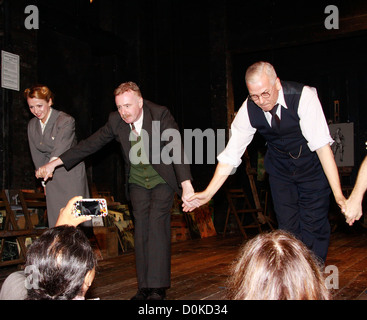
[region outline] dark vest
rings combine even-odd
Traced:
[[[300,171],[311,170],[320,165],[317,155],[308,148],[306,140],[302,134],[299,123],[298,108],[301,95],[304,85],[299,83],[282,81],[281,83],[283,90],[284,96],[288,109],[282,107],[281,112],[280,130],[279,133],[275,132],[268,123],[262,109],[249,99],[247,103],[248,112],[251,125],[258,130],[261,135],[266,139],[268,147],[268,151],[265,158],[265,168],[269,174],[292,175]]]

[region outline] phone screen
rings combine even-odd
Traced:
[[[79,208],[81,212],[81,215],[89,215],[96,216],[101,215],[101,209],[99,201],[94,200],[92,201],[80,201],[79,203],[80,207]]]

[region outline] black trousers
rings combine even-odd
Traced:
[[[170,286],[171,261],[171,227],[170,223],[171,219],[170,212],[173,202],[174,190],[166,184],[160,184],[152,189],[148,189],[134,184],[130,184],[129,189],[130,197],[133,209],[135,233],[135,249],[136,267],[138,283],[139,288],[166,288]]]
[[[291,232],[308,246],[314,253],[318,257],[325,263],[328,250],[330,234],[330,227],[328,218],[330,187],[320,164],[320,166],[311,170],[297,172],[293,175],[269,175],[269,180],[277,219],[279,228]]]

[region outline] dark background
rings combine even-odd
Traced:
[[[327,119],[334,120],[334,100],[340,100],[340,122],[353,122],[355,131],[355,165],[349,182],[353,183],[360,164],[366,153],[367,127],[367,51],[367,2],[358,0],[350,1],[300,1],[170,0],[93,0],[52,1],[0,0],[1,19],[0,24],[1,49],[20,56],[20,92],[1,88],[1,150],[0,169],[2,189],[35,188],[39,183],[34,177],[34,169],[28,148],[27,125],[32,116],[23,98],[23,90],[35,83],[47,84],[55,94],[55,108],[70,114],[76,119],[78,140],[86,138],[106,122],[109,113],[115,110],[113,91],[121,82],[132,80],[140,86],[144,97],[169,108],[181,129],[226,129],[236,111],[247,96],[244,75],[247,67],[255,61],[266,60],[273,64],[282,80],[292,80],[316,87]],[[124,201],[122,164],[119,145],[113,142],[86,160],[90,184],[103,191],[110,191],[117,201]],[[198,191],[205,188],[213,174],[216,165],[196,164],[191,166],[195,187]],[[39,11],[39,30],[28,30],[23,23],[28,15],[23,12],[27,5],[36,5]],[[324,13],[328,4],[336,5],[339,10],[339,29],[327,29],[323,23],[330,14]]]

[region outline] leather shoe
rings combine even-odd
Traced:
[[[130,300],[147,300],[148,296],[150,295],[151,289],[147,288],[139,288],[137,292]]]
[[[166,290],[163,288],[152,288],[148,297],[147,300],[164,300],[166,296]]]

